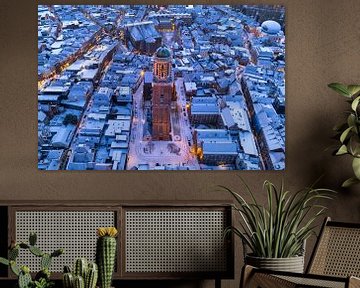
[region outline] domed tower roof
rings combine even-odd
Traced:
[[[163,46],[160,47],[156,50],[155,55],[156,57],[161,58],[169,58],[171,56],[171,52],[167,47],[163,45]]]
[[[281,25],[277,22],[272,20],[268,20],[268,21],[263,22],[261,26],[263,32],[267,33],[268,34],[274,34],[272,35],[278,34],[281,30]]]

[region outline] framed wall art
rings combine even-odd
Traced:
[[[49,5],[38,5],[38,169],[43,170],[285,170],[285,7],[276,5]]]

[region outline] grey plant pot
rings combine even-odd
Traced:
[[[246,255],[245,259],[245,263],[252,266],[259,268],[267,269],[277,271],[282,271],[302,273],[304,272],[304,256],[298,256],[286,258],[267,258],[257,257],[249,255]]]

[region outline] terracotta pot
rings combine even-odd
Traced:
[[[245,259],[245,263],[252,266],[259,268],[272,270],[277,271],[282,271],[302,273],[304,272],[304,256],[298,256],[286,258],[269,258],[257,257],[249,255],[246,255]]]

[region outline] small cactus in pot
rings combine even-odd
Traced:
[[[98,235],[96,251],[96,259],[99,270],[99,284],[100,288],[111,288],[112,277],[114,270],[115,261],[116,255],[116,248],[117,244],[116,237],[118,233],[117,229],[114,227],[105,227],[107,228],[102,227],[97,229],[97,235]]]
[[[79,258],[75,261],[74,268],[74,273],[72,273],[70,267],[66,266],[64,267],[63,280],[63,288],[96,288],[96,285],[98,277],[98,268],[96,263],[89,262],[84,258]]]

